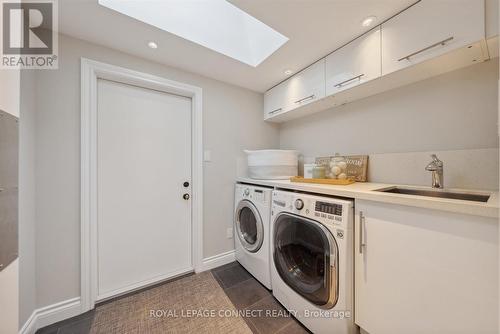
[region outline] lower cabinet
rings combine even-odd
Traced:
[[[355,201],[356,216],[355,231],[355,321],[362,329],[371,334],[463,333],[498,333],[498,219],[457,214],[440,211],[360,200]]]

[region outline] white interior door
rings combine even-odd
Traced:
[[[97,132],[98,164],[97,168],[98,192],[97,227],[97,250],[98,266],[97,301],[119,294],[192,270],[191,221],[191,201],[183,198],[184,193],[190,195],[191,185],[185,187],[183,182],[191,182],[191,99],[166,93],[104,80],[98,80],[97,113],[98,128]]]

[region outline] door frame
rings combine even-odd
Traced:
[[[203,230],[203,152],[202,129],[202,88],[170,80],[160,77],[84,58],[81,58],[81,201],[81,215],[80,219],[81,229],[81,307],[83,312],[93,309],[97,298],[98,269],[97,262],[97,140],[97,85],[98,79],[103,79],[191,98],[192,102],[191,132],[192,136],[192,189],[192,210],[191,214],[192,230],[191,242],[192,252],[192,269],[197,272],[202,270]]]

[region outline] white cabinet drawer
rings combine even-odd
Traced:
[[[379,77],[381,76],[381,49],[380,26],[331,54],[326,59],[326,95],[331,95],[344,90]]]
[[[382,43],[382,75],[387,74],[437,56],[478,41],[485,37],[485,23],[484,0],[423,0],[383,24],[381,29]]]

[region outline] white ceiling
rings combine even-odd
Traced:
[[[137,1],[109,0],[98,0],[99,4],[148,24],[156,27],[235,59],[255,67],[273,53],[289,39],[231,3],[225,0],[195,1],[150,1],[146,7],[143,2]],[[221,32],[225,32],[224,38],[221,38]]]
[[[286,78],[283,70],[288,69],[296,71],[319,59],[369,29],[361,26],[362,19],[371,15],[377,16],[379,22],[390,17],[415,2],[417,0],[229,0],[235,5],[289,38],[290,40],[257,67],[253,67],[189,41],[106,8],[98,5],[96,0],[59,0],[59,32],[167,65],[179,68],[253,90],[263,92]],[[155,51],[147,47],[148,41],[155,41],[160,46]],[[127,1],[142,1],[146,7],[148,1],[159,0],[129,0]]]

